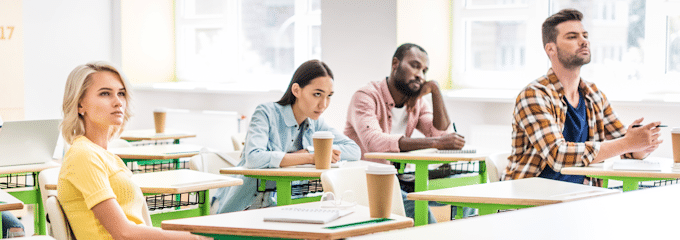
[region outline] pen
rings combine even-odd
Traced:
[[[452,125],[454,132],[457,132],[456,128],[455,123],[452,123]]]
[[[640,127],[643,125],[637,124],[636,124],[632,126],[633,128]],[[669,127],[666,125],[658,125],[655,127]]]

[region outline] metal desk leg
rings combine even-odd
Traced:
[[[623,191],[625,192],[635,190],[637,190],[639,186],[639,182],[637,180],[629,179],[625,179],[627,180],[623,180]]]
[[[205,216],[210,215],[210,203],[211,199],[207,199],[209,198],[209,190],[203,190],[205,191],[200,191],[196,194],[198,194],[198,198],[200,213],[201,216]],[[199,203],[202,202],[204,203]]]
[[[416,167],[415,174],[415,187],[414,191],[417,192],[424,191],[428,190],[429,173],[428,168],[428,164],[424,163],[415,163]],[[415,203],[414,225],[417,226],[428,225],[428,201],[416,200]]]
[[[277,198],[277,206],[281,206],[290,205],[292,202],[292,191],[291,180],[277,180],[276,182]]]

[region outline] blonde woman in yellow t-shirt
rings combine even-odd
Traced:
[[[92,62],[75,68],[68,77],[64,93],[63,110],[64,118],[60,128],[65,141],[72,145],[65,155],[58,180],[58,197],[77,239],[211,239],[186,232],[164,230],[145,225],[142,214],[145,200],[139,187],[131,181],[131,172],[124,164],[121,159],[107,150],[107,144],[112,137],[120,134],[130,117],[130,107],[129,84],[116,68],[104,62]]]

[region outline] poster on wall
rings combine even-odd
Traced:
[[[22,6],[22,0],[2,0],[0,3],[0,115],[4,121],[23,120],[24,116],[24,64]]]

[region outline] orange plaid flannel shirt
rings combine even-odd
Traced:
[[[567,142],[562,135],[568,103],[564,99],[564,89],[551,68],[546,75],[532,82],[518,95],[514,109],[512,151],[505,173],[505,180],[537,177],[546,166],[550,166],[558,173],[562,167],[579,166],[588,166],[595,158],[599,151],[602,141],[625,136],[626,129],[613,111],[605,95],[592,83],[587,82],[582,79],[579,84],[579,90],[583,94],[587,109],[586,113],[589,127],[588,140],[583,143]],[[629,154],[624,155],[625,159],[633,156]]]

